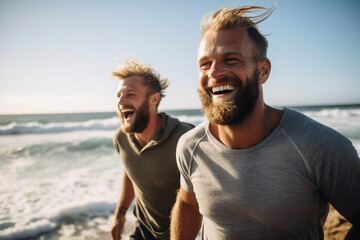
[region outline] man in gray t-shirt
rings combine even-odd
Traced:
[[[177,155],[178,165],[181,175],[181,186],[187,193],[195,193],[200,212],[203,216],[203,239],[265,239],[300,239],[323,239],[323,225],[327,214],[329,201],[345,216],[351,219],[356,218],[360,211],[360,193],[358,189],[360,185],[359,160],[355,150],[347,139],[333,130],[310,119],[302,114],[290,109],[285,109],[279,124],[264,140],[254,146],[244,149],[231,149],[224,145],[211,134],[208,122],[203,123],[184,135],[179,141]]]
[[[199,93],[204,113],[208,120],[182,136],[179,141],[177,151],[177,162],[181,177],[181,186],[172,212],[171,223],[171,239],[195,239],[202,224],[202,239],[324,239],[323,227],[330,203],[354,225],[348,235],[348,239],[359,239],[360,193],[360,161],[356,151],[350,141],[335,131],[291,109],[279,110],[266,105],[263,100],[262,86],[269,77],[271,66],[270,60],[266,57],[267,41],[258,31],[256,24],[266,19],[275,8],[268,9],[265,13],[252,18],[245,15],[248,11],[252,12],[263,8],[247,6],[233,9],[229,8],[220,9],[204,19],[201,26],[203,34],[198,47]]]

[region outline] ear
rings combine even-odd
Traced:
[[[269,77],[271,69],[271,63],[269,59],[267,57],[266,59],[259,63],[260,64],[259,69],[260,69],[259,82],[260,84],[264,84],[267,80]]]
[[[159,92],[155,92],[157,93],[152,93],[154,94],[150,95],[150,99],[149,99],[151,107],[152,106],[156,106],[159,102],[160,98],[160,94]]]

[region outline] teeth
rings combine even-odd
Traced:
[[[120,111],[123,113],[132,112],[134,111],[131,109],[125,109]]]
[[[213,87],[212,90],[213,93],[215,93],[223,91],[230,91],[235,89],[235,87],[231,85],[225,85],[223,86]]]
[[[135,111],[132,109],[122,109],[121,112],[125,120],[126,119],[127,119],[133,115]]]

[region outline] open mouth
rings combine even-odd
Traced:
[[[213,87],[211,88],[212,94],[216,95],[225,94],[229,93],[235,90],[236,87],[232,85],[221,85],[223,86],[219,86]]]
[[[122,115],[123,115],[125,120],[128,120],[134,115],[135,111],[131,109],[124,109],[126,110],[121,110]]]

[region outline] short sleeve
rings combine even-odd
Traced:
[[[191,161],[192,161],[191,157],[191,153],[187,150],[186,149],[184,145],[184,139],[185,138],[181,137],[178,142],[176,152],[176,158],[177,166],[179,170],[180,174],[180,184],[183,189],[189,193],[194,193],[193,189],[193,185],[191,181],[190,173]]]

